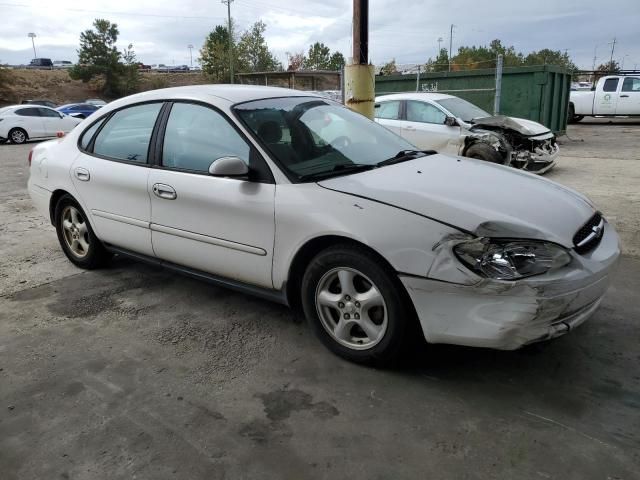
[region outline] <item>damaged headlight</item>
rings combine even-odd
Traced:
[[[552,243],[526,240],[504,241],[497,241],[484,238],[458,244],[454,247],[454,251],[458,258],[468,267],[475,272],[486,277],[499,280],[515,280],[541,274],[553,269],[559,268],[566,265],[572,260],[566,249]]]

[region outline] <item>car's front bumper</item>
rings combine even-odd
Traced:
[[[610,225],[606,223],[604,235],[598,247],[583,256],[573,253],[573,260],[568,266],[555,272],[514,282],[483,280],[472,286],[444,282],[427,278],[407,276],[399,276],[412,300],[420,321],[425,337],[431,343],[444,343],[512,350],[527,344],[556,337],[566,333],[588,319],[598,307],[609,285],[610,275],[620,254],[618,235]]]

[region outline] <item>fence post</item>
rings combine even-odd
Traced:
[[[494,115],[498,115],[500,113],[501,93],[502,83],[503,61],[503,55],[499,54],[497,58],[496,72],[495,83],[494,111]]]
[[[421,67],[422,66],[418,65],[416,81],[416,92],[419,92],[420,77]]]

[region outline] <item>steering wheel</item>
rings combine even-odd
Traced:
[[[343,135],[337,137],[333,140],[330,143],[331,146],[335,148],[346,148],[350,146],[352,142],[351,141],[349,137]]]

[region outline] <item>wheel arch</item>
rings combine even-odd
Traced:
[[[293,259],[290,265],[284,289],[288,304],[297,313],[302,313],[301,294],[300,286],[302,282],[302,278],[310,261],[320,252],[335,245],[349,245],[365,251],[374,256],[391,276],[392,280],[397,283],[406,299],[413,305],[403,284],[398,280],[395,268],[391,264],[384,256],[374,249],[367,245],[350,237],[338,235],[324,235],[310,239],[300,247],[293,257]]]
[[[52,225],[55,225],[55,215],[56,207],[59,201],[63,196],[68,195],[75,199],[75,197],[69,192],[63,189],[55,189],[52,193],[50,200],[49,209],[49,214]]]

